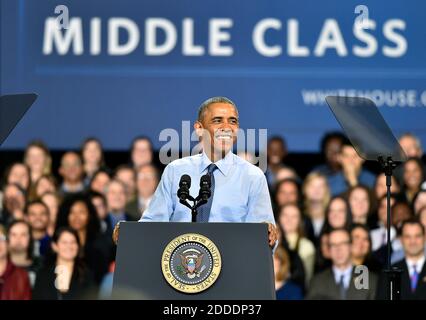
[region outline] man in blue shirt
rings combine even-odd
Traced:
[[[338,160],[341,164],[342,170],[333,175],[327,176],[332,196],[335,196],[345,192],[351,187],[361,184],[373,189],[376,177],[375,175],[362,167],[364,161],[357,153],[351,143],[347,140],[345,140],[342,145],[340,152],[338,156]]]
[[[191,210],[180,203],[177,194],[180,179],[183,174],[188,174],[195,183],[191,185],[190,194],[197,195],[199,187],[198,183],[202,175],[209,173],[212,179],[212,193],[211,202],[200,207],[197,221],[204,222],[263,222],[268,223],[269,243],[272,247],[277,239],[277,233],[274,223],[274,218],[266,178],[260,169],[232,153],[232,145],[236,142],[237,132],[239,128],[238,111],[235,104],[230,100],[224,97],[215,97],[205,101],[199,108],[198,118],[194,125],[195,130],[201,141],[203,148],[203,153],[196,155],[176,160],[169,164],[165,169],[158,187],[148,207],[144,212],[140,221],[160,221],[191,222]]]

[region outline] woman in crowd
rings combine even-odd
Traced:
[[[27,193],[30,187],[30,170],[28,166],[20,162],[16,162],[7,168],[5,172],[4,184],[16,184],[20,186]]]
[[[104,194],[106,186],[108,185],[111,179],[111,177],[108,171],[104,170],[99,170],[93,175],[91,180],[89,186],[90,191],[98,192],[99,193]]]
[[[418,215],[421,208],[425,207],[426,205],[426,190],[421,189],[417,194],[416,194],[413,200],[413,210],[415,215]]]
[[[420,159],[416,158],[410,158],[404,163],[403,172],[403,186],[402,190],[405,197],[407,203],[412,204],[415,196],[420,190],[421,185],[425,179],[425,175],[423,169],[423,165]]]
[[[7,241],[5,228],[0,224],[0,300],[27,300],[31,299],[31,288],[29,279],[27,271],[24,269],[16,266],[11,262],[9,258]]]
[[[314,274],[318,273],[325,270],[331,266],[331,262],[330,255],[328,239],[329,239],[329,233],[325,232],[323,232],[320,237],[319,242],[319,246],[316,251]]]
[[[305,222],[305,229],[307,237],[313,242],[315,246],[318,246],[320,234],[325,220],[325,212],[330,199],[330,190],[327,182],[327,178],[322,174],[317,172],[311,172],[305,179],[302,187],[302,191],[304,198],[304,212],[306,217]]]
[[[305,272],[305,281],[307,285],[310,281],[314,271],[315,253],[315,248],[311,241],[304,236],[304,231],[302,215],[300,209],[294,204],[287,204],[280,209],[277,220],[282,233],[282,241],[287,243],[289,248],[297,253],[302,260]]]
[[[426,206],[423,207],[418,210],[418,211],[417,215],[419,220],[426,230]]]
[[[86,195],[76,195],[65,200],[60,209],[56,228],[69,227],[77,232],[81,249],[79,256],[87,265],[92,271],[96,282],[99,283],[108,270],[108,265],[112,258],[111,256],[112,252],[111,241],[104,235],[100,231],[100,223],[97,215],[96,210]]]
[[[58,185],[56,179],[53,175],[44,174],[36,181],[33,187],[31,194],[30,200],[35,200],[41,198],[43,194],[50,192],[55,194],[58,190]]]
[[[343,228],[349,230],[352,223],[352,216],[349,204],[345,198],[341,196],[334,196],[330,201],[326,211],[326,220],[323,228],[323,232],[329,232],[334,229]]]
[[[370,191],[367,186],[360,185],[352,187],[348,190],[347,194],[347,198],[349,203],[352,215],[352,219],[353,223],[357,223],[366,225],[372,212],[374,211],[374,207],[373,200],[371,196]]]
[[[61,204],[61,199],[57,193],[49,192],[45,193],[41,196],[41,201],[48,207],[49,215],[49,225],[47,230],[49,235],[49,236],[53,236],[56,226],[57,217],[60,204]]]
[[[83,166],[85,174],[85,186],[89,185],[90,182],[95,173],[105,166],[104,155],[102,145],[98,139],[94,138],[87,138],[83,143],[81,150],[81,155],[83,162]]]
[[[40,141],[33,141],[27,146],[24,157],[24,163],[30,168],[31,178],[31,184],[33,184],[44,174],[51,174],[51,158],[50,153],[48,149],[44,143]]]
[[[370,235],[368,227],[364,224],[354,224],[351,229],[351,237],[352,241],[351,246],[352,261],[355,266],[362,265],[366,266],[370,271],[375,272],[380,272],[382,267],[382,266],[375,258],[372,254],[372,244]]]
[[[303,299],[303,291],[301,287],[288,278],[290,278],[290,261],[289,256],[286,250],[282,246],[278,246],[274,254],[274,268],[275,280],[276,296],[277,300],[299,300]]]
[[[374,187],[375,199],[380,199],[384,196],[386,196],[387,190],[386,181],[386,177],[384,173],[380,173],[376,178],[375,184]],[[397,181],[394,176],[391,176],[391,193],[392,193],[396,194],[400,192],[400,187]]]
[[[301,194],[300,187],[298,183],[295,179],[289,179],[280,180],[277,184],[275,194],[274,200],[275,198],[275,205],[277,209],[287,204],[293,203],[299,205],[301,201]]]
[[[7,184],[3,189],[2,209],[0,211],[0,224],[9,225],[12,221],[16,220],[25,219],[25,214],[26,198],[27,198],[25,190],[20,187],[20,185],[14,183],[12,184]]]
[[[53,255],[47,259],[42,268],[38,273],[33,293],[33,299],[40,300],[66,300],[81,299],[85,298],[91,288],[93,283],[91,273],[84,265],[79,257],[80,244],[77,232],[70,228],[65,227],[56,230],[52,242]]]
[[[101,225],[100,226],[101,233],[105,233],[107,231],[108,225],[106,221],[105,221],[108,214],[107,208],[107,204],[105,196],[102,194],[94,191],[89,193],[89,198],[93,206],[95,207],[97,214],[99,220]]]

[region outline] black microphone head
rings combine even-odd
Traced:
[[[206,201],[210,198],[211,194],[211,179],[210,175],[206,174],[207,175],[203,175],[200,180],[200,187],[199,196],[202,200]]]
[[[201,188],[205,187],[210,189],[211,185],[211,179],[210,175],[206,174],[207,175],[203,175],[200,180],[200,188]]]
[[[185,187],[189,189],[191,186],[191,177],[189,175],[185,174],[183,175],[182,175],[179,183],[179,187]]]

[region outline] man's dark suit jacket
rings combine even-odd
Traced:
[[[392,266],[396,267],[402,271],[401,276],[401,300],[426,300],[426,263],[424,263],[423,267],[419,275],[418,281],[415,292],[411,292],[411,282],[409,274],[409,270],[405,259],[403,259]],[[386,299],[386,295],[387,285],[386,278],[384,274],[382,274],[379,281],[379,286],[377,295],[377,299]]]
[[[338,284],[336,284],[332,268],[329,268],[314,276],[311,283],[307,297],[310,300],[341,300]],[[371,272],[368,273],[369,284],[368,289],[357,289],[355,286],[355,278],[361,276],[360,274],[354,274],[355,268],[354,267],[349,287],[346,293],[346,300],[371,300],[375,298],[377,286],[377,275]]]

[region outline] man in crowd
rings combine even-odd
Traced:
[[[149,164],[139,167],[137,173],[137,182],[136,180],[137,197],[126,205],[126,210],[130,215],[138,220],[140,219],[143,213],[148,206],[158,185],[159,179],[159,175],[158,171],[155,166]]]
[[[28,204],[27,209],[27,220],[31,227],[32,232],[32,236],[34,240],[34,256],[37,257],[44,256],[49,248],[50,244],[51,238],[48,233],[49,219],[49,212],[48,208],[44,202],[37,200]]]
[[[374,299],[376,293],[377,283],[377,276],[367,270],[368,274],[361,273],[357,276],[351,257],[351,237],[349,232],[345,229],[335,229],[329,233],[329,242],[330,256],[332,263],[332,267],[314,276],[311,283],[308,294],[308,299],[317,300],[367,300]],[[365,280],[369,283],[364,283]],[[359,279],[355,278],[362,277]]]
[[[59,172],[63,179],[63,182],[60,189],[62,194],[65,196],[69,194],[72,194],[80,192],[84,190],[83,174],[84,174],[82,162],[80,157],[77,153],[73,152],[66,152],[62,157]]]

